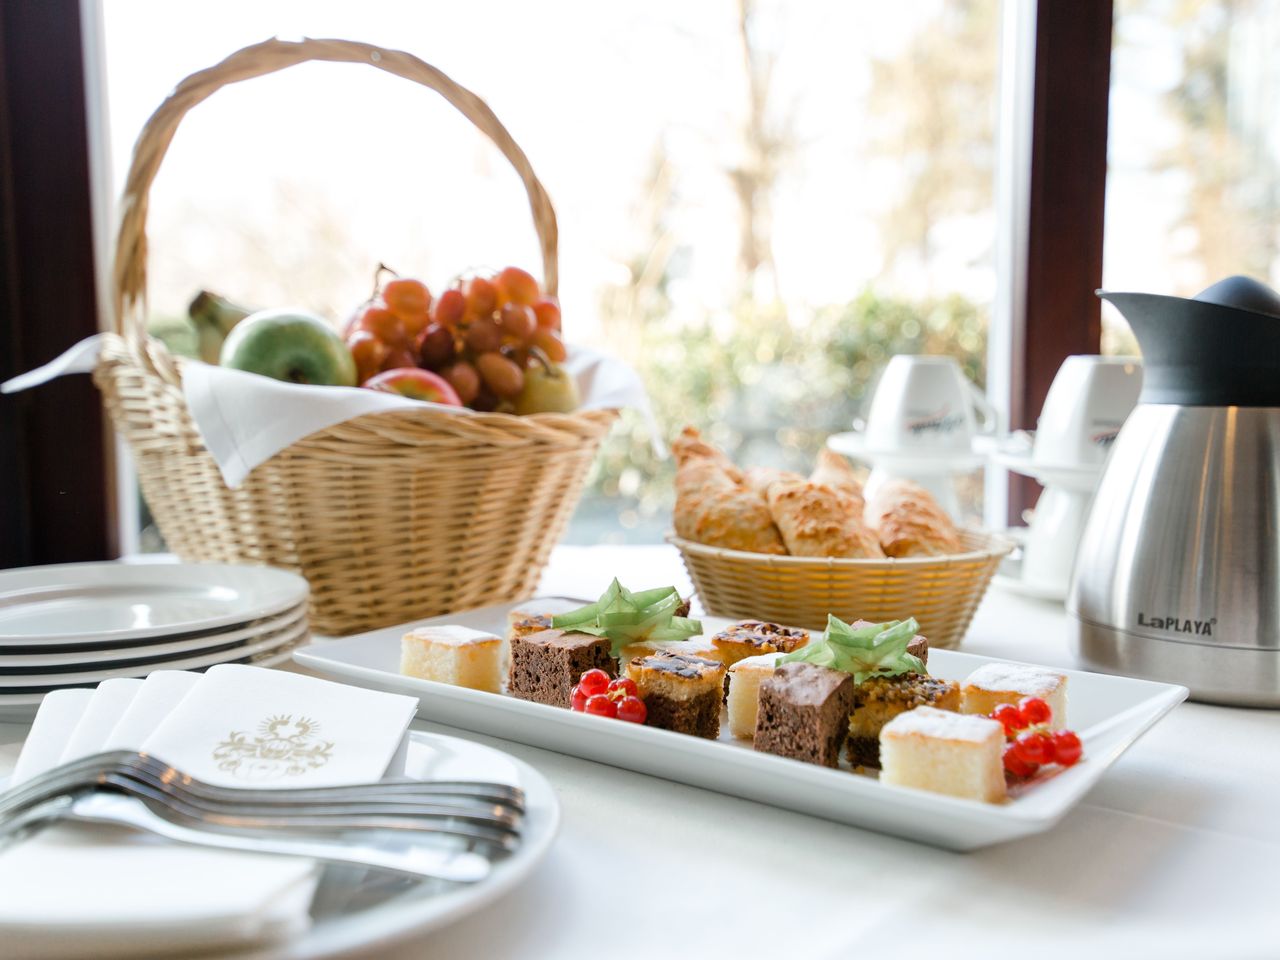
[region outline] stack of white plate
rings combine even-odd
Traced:
[[[293,573],[266,567],[201,564],[155,564],[83,563],[0,571],[0,721],[30,719],[46,692],[59,688],[89,686],[117,677],[143,677],[157,669],[198,670],[226,661],[268,666],[284,660],[308,637],[307,606],[309,590],[306,580]]]

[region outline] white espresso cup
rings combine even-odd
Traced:
[[[1072,469],[1101,467],[1120,428],[1137,403],[1143,380],[1141,361],[1134,357],[1109,357],[1093,355],[1072,355],[1064,361],[1052,383],[1038,421],[1031,459],[1037,467],[1048,469],[1055,467]]]
[[[864,435],[866,449],[870,453],[901,457],[934,457],[971,453],[974,434],[994,432],[996,420],[995,411],[976,387],[964,375],[957,360],[949,356],[895,355],[887,364],[877,385],[867,417]]]

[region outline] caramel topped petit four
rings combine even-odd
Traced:
[[[728,665],[752,655],[777,652],[788,653],[807,644],[810,638],[808,631],[757,620],[745,620],[731,626],[713,636],[710,642],[722,652],[722,657]]]
[[[650,655],[633,659],[627,665],[627,675],[635,682],[639,696],[646,704],[648,725],[712,739],[718,738],[720,727],[720,710],[726,667],[717,661],[686,654],[661,651]]]

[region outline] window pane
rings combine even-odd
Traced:
[[[849,428],[879,367],[894,352],[950,353],[983,382],[987,323],[994,292],[994,177],[999,27],[999,0],[922,0],[889,6],[838,2],[628,0],[605,4],[487,0],[462,4],[271,2],[194,7],[149,0],[105,0],[113,159],[122,182],[133,140],[147,116],[178,79],[284,27],[299,35],[348,37],[408,50],[438,66],[487,100],[529,156],[556,205],[561,231],[561,295],[568,338],[627,356],[647,379],[664,434],[694,422],[742,461],[804,469],[828,433]],[[251,306],[301,303],[340,321],[366,296],[379,261],[443,288],[455,273],[477,265],[537,265],[537,249],[520,183],[495,149],[432,93],[371,69],[313,64],[220,91],[184,120],[151,196],[153,324],[190,348],[185,304],[204,287]],[[630,416],[606,445],[569,539],[659,541],[669,523],[672,466],[654,458],[646,425]]]
[[[1280,7],[1266,0],[1117,0],[1113,58],[1104,283],[1109,288],[1192,296],[1213,282],[1233,274],[1246,274],[1274,285],[1280,284],[1280,99]],[[1135,351],[1131,335],[1113,307],[1104,307],[1104,349],[1118,353]]]

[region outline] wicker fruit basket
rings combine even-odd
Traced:
[[[872,559],[807,558],[750,553],[707,546],[672,536],[668,538],[679,550],[707,613],[735,619],[753,617],[816,630],[825,628],[828,612],[847,621],[865,619],[877,622],[914,616],[931,646],[946,648],[958,647],[999,563],[1014,548],[1011,540],[962,530],[964,553],[943,557]]]
[[[314,60],[366,64],[434,89],[493,141],[512,164],[526,188],[542,253],[545,290],[553,296],[557,288],[557,231],[554,210],[525,155],[485,103],[426,62],[408,54],[349,41],[308,39],[298,42],[272,40],[246,48],[183,81],[148,121],[138,138],[124,192],[113,279],[116,333],[107,337],[94,376],[115,427],[132,449],[144,495],[170,548],[186,561],[259,563],[295,570],[311,582],[313,629],[329,634],[343,634],[530,595],[578,500],[587,472],[616,412],[599,410],[565,415],[447,414],[427,408],[365,416],[313,433],[257,467],[239,489],[227,489],[192,420],[182,393],[183,362],[146,334],[146,222],[149,190],[179,124],[188,111],[222,87]]]

